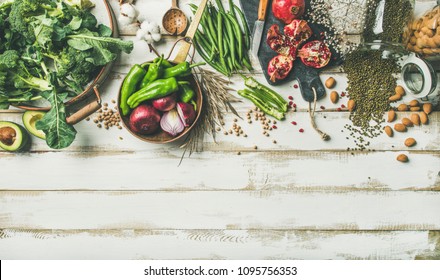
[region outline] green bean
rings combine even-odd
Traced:
[[[212,62],[214,58],[215,54],[215,52],[213,52],[213,48],[210,46],[209,45],[207,41],[203,38],[202,33],[199,32],[201,31],[197,31],[195,34],[195,38],[194,38],[201,47],[206,53],[210,53],[210,55],[208,58],[207,62]]]
[[[229,13],[236,19],[237,19],[234,7],[233,0],[229,0]]]
[[[241,20],[242,26],[244,31],[245,45],[246,50],[250,50],[250,31],[248,26],[244,15],[240,8],[236,5],[234,5],[234,8],[237,12]]]
[[[209,62],[208,59],[207,55],[204,53],[197,41],[195,41],[194,44],[194,46],[201,57],[212,67],[219,72],[226,76],[230,76],[228,72],[220,65],[214,62]]]
[[[252,65],[247,55],[243,58],[242,62],[245,67],[250,71],[254,70],[253,69]]]
[[[228,39],[229,37],[229,44],[230,56],[232,60],[232,65],[235,65],[236,55],[236,50],[234,34],[232,30],[232,27],[230,22],[226,14],[224,13],[219,13],[221,14],[223,18],[224,24],[226,28],[227,34]]]
[[[219,11],[224,13],[225,11],[222,3],[221,0],[216,0],[216,3],[218,7]]]
[[[235,35],[238,41],[238,47],[237,45],[238,55],[238,59],[241,61],[243,58],[243,39],[240,27],[238,23],[234,17],[232,15],[228,14],[227,15],[227,16],[230,22]]]
[[[217,42],[219,42],[219,53],[221,65],[225,68],[226,68],[226,65],[224,57],[224,51],[222,41],[223,43],[223,19],[220,13],[218,13],[217,16]]]

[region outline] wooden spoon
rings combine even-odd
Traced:
[[[186,29],[188,25],[188,21],[186,16],[181,9],[180,10],[177,4],[177,0],[172,0],[172,7],[167,11],[163,17],[162,22],[164,28],[169,34],[177,36],[177,35],[181,35]]]

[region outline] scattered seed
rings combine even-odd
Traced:
[[[305,130],[301,128],[299,131],[301,133],[305,132],[303,131]]]

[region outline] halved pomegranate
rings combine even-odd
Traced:
[[[275,57],[269,62],[268,69],[268,73],[272,82],[277,82],[275,81],[281,80],[287,77],[288,73],[289,74],[293,67],[293,59],[287,56],[281,55],[279,55]]]
[[[305,10],[305,1],[303,0],[274,0],[272,3],[272,10],[275,17],[281,20],[285,23],[288,24],[293,20],[301,17],[303,14]]]
[[[280,33],[279,25],[275,24],[269,28],[266,41],[270,48],[279,54],[290,57],[293,60],[296,56],[297,47],[292,40],[291,40],[284,35]]]
[[[290,24],[285,26],[284,29],[284,35],[291,40],[293,40],[293,44],[299,45],[300,44],[304,42],[310,38],[313,32],[307,22],[308,21],[295,19]]]
[[[314,68],[321,68],[326,66],[329,62],[331,58],[331,52],[329,48],[323,41],[316,40],[305,44],[298,52],[298,57],[300,57],[302,62],[307,66]]]

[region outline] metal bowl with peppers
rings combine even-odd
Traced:
[[[191,69],[199,65],[186,62],[175,64],[165,59],[161,56],[149,62],[134,65],[125,78],[120,89],[118,99],[118,108],[124,127],[133,135],[139,139],[147,142],[160,144],[172,142],[180,139],[192,129],[199,118],[203,103],[203,99],[200,87],[193,75]]]

